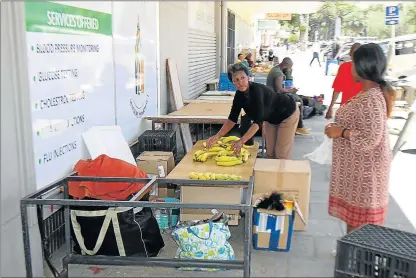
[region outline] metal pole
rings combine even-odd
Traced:
[[[65,259],[63,261],[63,266],[62,277],[68,277],[69,275],[68,260],[70,258],[72,250],[71,241],[70,226],[71,228],[70,221],[70,209],[69,205],[65,205],[64,209],[65,237],[66,255]],[[64,198],[66,201],[69,197],[68,179],[64,183]]]
[[[253,191],[254,183],[254,179],[252,176],[250,179],[249,185],[246,191],[247,197],[245,201],[246,206],[245,211],[245,225],[244,230],[245,228],[244,237],[244,262],[243,277],[250,277],[251,273],[251,259],[252,237],[252,233],[253,209],[251,204],[252,200]]]
[[[26,204],[21,203],[20,206],[21,213],[22,231],[23,237],[24,253],[25,259],[26,277],[30,277],[29,278],[33,277],[32,263],[31,259],[30,240],[29,228],[28,219],[28,215],[27,208]]]
[[[253,210],[250,204],[245,210],[245,221],[244,244],[244,277],[250,277],[251,273],[251,258],[252,230],[252,226]],[[248,196],[249,200],[251,200],[251,196]],[[251,190],[247,190],[248,193]]]

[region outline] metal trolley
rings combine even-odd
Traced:
[[[252,218],[253,212],[251,204],[251,198],[253,191],[253,178],[248,181],[218,181],[179,179],[161,179],[156,177],[143,179],[116,177],[83,177],[72,174],[23,198],[20,203],[23,238],[25,259],[26,277],[33,277],[30,244],[28,210],[29,206],[59,205],[64,207],[65,242],[66,254],[62,260],[63,266],[63,270],[59,274],[60,277],[69,277],[68,264],[75,264],[111,265],[124,266],[146,266],[169,267],[173,268],[182,267],[191,267],[237,269],[243,269],[243,273],[244,277],[250,277],[252,225]],[[240,210],[245,215],[244,228],[244,260],[188,260],[171,258],[145,257],[95,256],[72,254],[70,216],[70,206],[78,207],[83,206],[124,207],[129,207],[133,208],[138,207],[177,209],[189,208],[198,209]],[[137,201],[115,201],[93,200],[77,200],[69,199],[68,181],[79,181],[120,182],[131,182],[129,183],[143,182],[147,183],[143,189],[138,192],[133,200],[139,200],[151,190],[156,183],[161,184],[196,185],[213,185],[230,186],[234,187],[238,186],[244,188],[244,202],[241,204],[222,204],[180,203]],[[59,199],[43,199],[45,194],[63,187],[63,198]]]

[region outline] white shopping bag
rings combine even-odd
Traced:
[[[307,158],[312,161],[323,165],[331,165],[332,163],[332,150],[333,140],[325,136],[323,143],[311,153],[305,155],[304,158]]]

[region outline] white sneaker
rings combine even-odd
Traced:
[[[335,257],[336,257],[337,253],[336,249],[334,249],[331,253],[332,256]]]

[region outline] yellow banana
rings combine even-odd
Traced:
[[[213,147],[221,147],[222,144],[216,143],[211,146]],[[207,146],[207,142],[203,142],[203,147],[206,148]]]
[[[246,153],[245,152],[242,156],[242,160],[244,163],[248,161],[249,157],[250,156]]]
[[[206,152],[202,150],[199,150],[195,152],[193,156],[193,160],[196,161],[197,161],[197,158],[204,153]]]
[[[250,149],[254,147],[254,145],[248,146],[250,145],[243,145],[243,148],[248,149]]]
[[[221,138],[222,142],[222,143],[226,144],[226,143],[240,140],[240,138],[236,136],[227,136],[229,137],[225,137]]]
[[[238,160],[226,161],[217,161],[217,165],[220,166],[233,166],[238,165],[243,163],[242,160],[236,159]]]
[[[204,177],[203,173],[198,173],[198,178],[201,180],[207,180],[205,176]]]
[[[198,174],[194,172],[190,172],[189,174],[189,178],[192,179],[198,179]]]
[[[218,152],[226,150],[225,149],[221,147],[213,147],[207,150],[209,152]]]
[[[238,160],[238,158],[234,156],[219,156],[221,157],[217,157],[216,160],[218,162],[222,162],[231,161]]]
[[[220,174],[215,174],[215,180],[225,180],[224,175]]]

